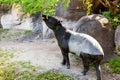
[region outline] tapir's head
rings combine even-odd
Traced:
[[[55,30],[58,25],[61,25],[60,21],[51,16],[42,15],[42,17],[46,24],[50,29]]]

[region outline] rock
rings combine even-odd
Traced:
[[[47,39],[55,37],[54,36],[53,31],[49,29],[45,23],[45,22],[42,21],[41,13],[39,11],[39,13],[32,15],[31,15],[33,26],[32,33],[29,34],[21,37],[19,39],[20,42],[27,41],[33,41],[37,39]]]
[[[83,5],[82,0],[71,0],[68,8],[69,9],[65,9],[63,5],[59,5],[57,6],[55,15],[58,16],[63,17],[69,20],[77,20],[81,18],[81,17],[86,15],[86,10],[84,9],[85,7]]]
[[[18,38],[18,41],[21,42],[31,42],[36,40],[40,38],[41,36],[38,34],[31,32],[33,33],[31,33],[27,35],[23,35]]]
[[[12,7],[11,12],[2,16],[1,19],[1,23],[3,27],[3,29],[9,29],[13,28],[20,29],[32,30],[33,26],[31,17],[27,15],[25,15],[25,12],[21,11],[21,6],[17,4],[14,4]]]
[[[115,41],[116,47],[117,45],[120,49],[120,25],[118,26],[117,27],[117,28],[115,32]]]
[[[74,26],[75,28],[76,26],[77,21],[69,20],[61,17],[55,16],[55,18],[59,20],[61,22],[62,26],[68,29],[73,30]]]
[[[9,11],[9,7],[6,5],[4,5],[0,3],[0,18],[1,20],[1,16],[5,14]],[[2,25],[0,21],[0,28],[2,28]]]
[[[40,33],[42,38],[43,39],[47,39],[55,37],[54,36],[54,35],[52,30],[48,28],[44,21],[42,19],[41,13],[39,11],[38,13],[31,16],[32,17],[33,27],[32,32],[38,34]]]
[[[5,14],[4,13],[0,13],[0,18],[1,20],[1,16]],[[2,25],[0,21],[0,28],[2,28]]]
[[[44,26],[42,34],[43,34],[43,39],[47,39],[55,37],[54,36],[54,34],[52,30],[48,28],[46,24],[44,23],[46,22],[42,22],[43,27]]]
[[[0,12],[5,13],[7,13],[10,9],[11,8],[7,5],[3,4],[0,3]]]
[[[73,29],[74,31],[88,34],[95,38],[100,44],[102,47],[105,54],[104,60],[103,61],[105,62],[111,60],[109,59],[113,59],[117,57],[117,55],[113,52],[115,51],[114,36],[114,28],[113,30],[112,26],[106,18],[102,15],[96,14],[92,14],[94,15],[86,16],[82,17],[77,23],[77,26]]]
[[[35,39],[41,38],[45,39],[52,38],[54,36],[52,31],[46,26],[42,20],[42,17],[40,12],[36,13],[37,14],[29,15],[25,14],[25,12],[21,11],[22,9],[21,10],[21,5],[15,4],[13,4],[12,8],[10,12],[11,13],[6,14],[1,17],[1,22],[3,29],[20,29],[27,30],[31,30],[31,33],[27,35],[25,35],[19,38],[18,40],[21,41],[33,41]]]

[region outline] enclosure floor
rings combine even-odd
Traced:
[[[55,39],[51,39],[53,40],[43,41],[44,40],[39,41],[31,42],[26,42],[20,43],[22,42],[17,42],[7,41],[9,42],[4,41],[0,41],[0,48],[6,50],[13,52],[15,54],[14,58],[13,58],[9,61],[27,61],[31,62],[34,66],[40,66],[41,68],[40,72],[41,71],[42,72],[46,71],[45,72],[49,70],[59,70],[61,72],[71,76],[74,77],[75,80],[96,80],[96,73],[94,69],[90,69],[87,74],[88,75],[84,76],[81,74],[82,70],[82,65],[81,61],[77,61],[74,57],[75,56],[71,55],[70,56],[71,69],[66,69],[66,66],[63,66],[60,64],[62,60],[62,55]],[[104,79],[107,80],[114,80],[112,79]]]

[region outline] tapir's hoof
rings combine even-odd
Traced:
[[[70,69],[70,66],[67,66],[67,69]]]
[[[66,65],[66,62],[61,62],[62,65]]]
[[[83,71],[82,72],[82,73],[85,77],[86,73]]]

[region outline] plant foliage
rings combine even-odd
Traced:
[[[114,73],[116,73],[120,74],[120,57],[115,60],[111,60],[109,63],[111,68]]]
[[[119,16],[113,17],[112,13],[109,11],[105,11],[101,13],[112,23],[115,28],[116,28],[117,25],[120,24],[120,13]]]
[[[68,5],[70,1],[71,0],[0,0],[0,1],[2,4],[6,4],[11,6],[15,3],[20,4],[22,6],[23,10],[24,11],[31,14],[36,14],[34,13],[41,12],[47,14],[45,15],[54,14],[55,10],[55,7],[59,4],[64,4],[66,8],[67,6],[68,8]]]
[[[92,5],[89,1],[87,4],[87,11],[86,15],[89,15],[91,13],[91,9],[93,5],[93,3]]]

